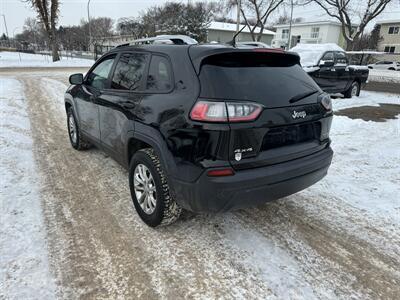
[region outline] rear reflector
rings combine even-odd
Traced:
[[[213,177],[230,176],[234,175],[234,171],[230,168],[227,168],[223,169],[209,170],[207,173],[208,176]]]

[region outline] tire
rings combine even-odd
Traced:
[[[395,68],[391,67],[391,68],[388,69],[394,71],[395,71]]]
[[[90,142],[85,139],[82,136],[80,132],[78,124],[72,107],[69,107],[67,111],[67,123],[68,133],[71,144],[74,149],[79,150],[84,150],[88,149],[92,146]]]
[[[176,221],[179,217],[182,211],[181,207],[177,204],[175,200],[171,197],[167,180],[162,167],[158,156],[152,148],[140,149],[132,158],[129,170],[129,181],[132,201],[138,214],[145,224],[151,227],[164,226],[168,225]],[[140,175],[145,173],[145,177]]]
[[[347,98],[352,98],[354,96],[359,96],[360,92],[360,84],[356,81],[354,81],[351,85],[349,89],[346,92],[345,90],[344,97]]]

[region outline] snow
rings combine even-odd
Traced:
[[[88,67],[93,66],[94,60],[84,59],[79,58],[61,57],[61,60],[56,62],[52,62],[51,56],[47,55],[37,54],[24,53],[12,52],[0,52],[0,68],[21,67]]]
[[[398,197],[400,193],[400,118],[383,122],[364,121],[360,119],[353,119],[343,116],[335,116],[333,122],[331,130],[332,147],[334,151],[334,158],[327,177],[320,183],[310,188],[306,193],[322,193],[333,198],[340,198],[348,204],[364,211],[364,213],[371,216],[371,220],[376,219],[386,220],[388,223],[400,225],[400,201]],[[369,106],[379,106],[379,102],[400,105],[400,95],[374,92],[362,91],[360,96],[349,99],[333,99],[333,105],[334,111],[352,107]]]
[[[39,176],[36,170],[32,150],[32,139],[30,135],[30,124],[26,109],[25,98],[21,83],[15,79],[1,78],[0,93],[0,187],[1,212],[0,225],[0,274],[1,280],[0,299],[31,299],[35,297],[39,299],[54,299],[56,290],[54,280],[50,272],[47,254],[46,232],[41,209],[39,190]]]
[[[301,44],[301,43],[290,49],[290,51],[298,53],[300,57],[300,62],[303,67],[309,67],[316,66],[318,62],[322,56],[326,51],[340,51],[344,52],[344,50],[336,44],[332,43],[318,44]]]
[[[382,82],[386,82],[399,83],[400,85],[400,71],[386,70],[382,70],[370,69],[368,80],[371,81]]]

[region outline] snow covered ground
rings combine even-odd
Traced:
[[[1,208],[0,225],[0,299],[29,299],[33,297],[40,299],[53,299],[55,294],[55,284],[49,268],[45,226],[43,220],[39,191],[40,181],[36,168],[32,151],[33,143],[31,136],[31,130],[23,87],[19,81],[11,78],[0,77],[0,201]]]
[[[325,184],[317,185],[308,192],[321,188],[321,191],[342,199],[352,206],[360,209],[373,218],[382,220],[399,227],[400,225],[400,119],[395,119],[384,122],[364,121],[360,119],[353,119],[343,116],[335,116],[331,131],[331,137],[333,141],[332,147],[335,152],[334,159],[328,175],[324,180]],[[387,103],[400,105],[400,95],[389,94],[374,92],[362,91],[359,97],[355,97],[351,99],[333,99],[333,105],[334,111],[352,107],[369,106],[374,106],[378,107],[380,103]]]
[[[2,212],[0,234],[1,277],[0,298],[24,298],[25,292],[35,288],[31,295],[34,299],[52,298],[55,293],[63,298],[153,298],[176,299],[185,298],[208,299],[395,299],[400,292],[400,200],[400,128],[399,119],[375,122],[339,116],[334,117],[331,134],[334,157],[329,173],[322,181],[295,195],[258,207],[217,215],[187,215],[171,227],[154,230],[143,225],[132,208],[125,171],[115,162],[96,149],[80,152],[70,149],[66,131],[63,97],[69,72],[33,72],[25,74],[1,76],[0,167]],[[376,106],[380,103],[400,104],[400,95],[362,91],[360,97],[352,99],[333,99],[334,110],[338,111],[349,107]],[[26,259],[32,257],[35,264],[27,264]],[[14,210],[22,213],[13,215]]]
[[[52,62],[52,58],[48,55],[36,54],[23,53],[13,52],[0,52],[0,68],[21,67],[90,67],[94,62],[94,60],[84,59],[79,58],[61,57],[61,60],[56,62]]]
[[[370,69],[368,81],[386,82],[400,83],[400,71],[386,70],[380,70]]]

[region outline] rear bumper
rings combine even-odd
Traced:
[[[204,172],[197,181],[190,183],[172,179],[173,192],[176,200],[182,207],[188,210],[196,212],[220,212],[255,205],[274,200],[290,195],[306,188],[317,182],[325,176],[331,163],[333,152],[329,147],[317,153],[301,158],[282,163],[264,167],[238,171],[233,176],[221,177],[208,177]]]

